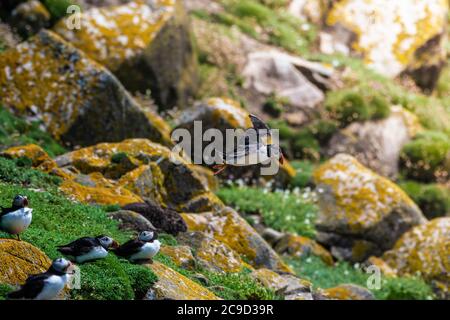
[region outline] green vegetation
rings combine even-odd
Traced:
[[[1,284],[0,282],[0,301],[5,299],[8,293],[9,293],[14,289],[9,286],[10,285]]]
[[[4,108],[0,107],[0,140],[1,150],[11,146],[31,144],[35,144],[41,146],[51,157],[64,153],[66,150],[53,139],[50,135],[39,128],[40,124],[36,122],[29,123],[13,115]]]
[[[123,152],[119,152],[114,154],[111,156],[111,162],[117,164],[119,164],[123,162],[123,161],[128,159],[128,157],[127,153]]]
[[[308,187],[311,183],[313,171],[315,167],[314,164],[308,161],[293,161],[289,163],[296,169],[296,175],[292,180],[290,184],[292,188],[293,187],[303,188]]]
[[[450,156],[450,137],[441,132],[427,131],[417,135],[414,140],[406,144],[403,148],[401,155],[402,173],[408,178],[425,182],[429,182],[448,178],[448,174],[450,165],[449,154]]]
[[[289,191],[278,191],[272,192],[262,189],[247,187],[234,187],[223,188],[218,191],[218,196],[228,205],[232,206],[241,213],[250,214],[260,214],[265,224],[270,227],[280,231],[289,232],[313,238],[315,233],[314,222],[317,212],[317,208],[311,199],[300,195]]]
[[[450,190],[444,186],[436,184],[423,184],[412,181],[409,181],[398,184],[413,200],[420,208],[426,217],[430,219],[445,216],[450,213]]]
[[[44,4],[51,15],[53,20],[56,21],[62,18],[68,14],[67,9],[70,6],[76,3],[75,1],[67,0],[42,0],[41,2]]]
[[[364,272],[360,266],[353,266],[345,262],[339,262],[333,267],[326,264],[318,257],[310,256],[302,258],[292,258],[287,261],[290,266],[294,269],[295,273],[299,276],[310,280],[316,288],[331,288],[343,284],[355,284],[363,287],[367,287],[367,281],[371,274]],[[413,277],[403,277],[395,278],[383,277],[380,290],[371,290],[377,299],[401,299],[416,300],[433,299],[433,294],[432,289],[421,279]]]

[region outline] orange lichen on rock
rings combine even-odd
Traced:
[[[25,157],[32,161],[32,167],[36,168],[45,172],[49,172],[57,166],[56,164],[44,150],[40,147],[34,144],[29,144],[29,145],[13,147],[10,148],[1,152],[0,156],[13,159]]]
[[[366,261],[371,265],[376,266],[381,272],[384,275],[388,277],[396,277],[397,275],[397,271],[390,266],[383,260],[380,258],[373,256]]]
[[[155,262],[148,266],[158,277],[158,281],[153,286],[153,290],[156,296],[156,299],[189,300],[220,300],[215,294],[172,269],[158,262]]]
[[[178,266],[185,268],[194,268],[195,264],[195,259],[193,255],[189,246],[162,246],[160,252],[160,253],[170,257],[174,263]]]
[[[26,242],[7,239],[0,239],[0,283],[4,283],[12,285],[19,285],[24,283],[27,278],[31,275],[37,274],[46,271],[49,267],[51,263],[50,259],[41,250]]]
[[[345,285],[340,285],[336,287],[326,289],[321,292],[328,298],[335,300],[375,300],[375,297],[371,294],[372,293],[365,288],[350,284],[343,284]]]

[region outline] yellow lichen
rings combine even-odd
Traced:
[[[53,169],[57,167],[56,163],[52,160],[48,154],[40,147],[31,143],[30,145],[12,147],[2,152],[1,156],[13,159],[25,157],[32,161],[32,167],[36,168],[45,172],[49,172]]]
[[[170,257],[174,263],[178,266],[184,267],[187,268],[193,268],[195,264],[195,261],[191,251],[190,247],[186,246],[162,246],[160,252],[160,253]]]

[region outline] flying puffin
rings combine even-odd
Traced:
[[[122,245],[114,251],[116,255],[126,258],[132,262],[137,263],[144,262],[149,263],[153,263],[152,258],[159,252],[160,248],[160,242],[157,238],[157,233],[152,231],[144,231],[139,234],[138,239],[131,240]]]
[[[74,241],[66,245],[58,246],[58,251],[63,254],[67,256],[73,257],[73,260],[78,263],[82,263],[86,262],[105,258],[108,254],[108,249],[113,248],[118,248],[119,244],[113,239],[107,236],[102,235],[97,237],[84,237]]]
[[[69,278],[69,269],[72,265],[70,262],[63,258],[59,258],[54,260],[49,270],[44,273],[30,276],[25,283],[18,291],[13,292],[8,295],[8,299],[21,299],[44,300],[51,300],[57,297],[59,293],[63,290]]]
[[[239,141],[236,149],[230,152],[219,154],[224,162],[216,165],[213,168],[218,170],[213,175],[217,175],[226,169],[227,165],[236,166],[248,166],[262,163],[263,164],[269,163],[273,159],[277,159],[282,165],[284,162],[284,157],[281,149],[278,145],[272,144],[271,129],[260,119],[254,115],[249,115],[253,126],[251,133],[256,132],[256,138],[254,141],[250,141],[249,135],[244,137],[244,141]]]
[[[32,221],[32,213],[33,209],[28,208],[29,202],[26,196],[20,195],[16,195],[13,200],[12,207],[8,208],[2,208],[0,215],[0,230],[8,233],[12,235],[17,235],[17,238],[20,242],[20,233],[24,232],[30,225]]]

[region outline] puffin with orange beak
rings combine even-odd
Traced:
[[[280,164],[284,164],[284,156],[280,147],[278,144],[273,144],[271,130],[266,123],[254,115],[249,115],[253,126],[254,127],[246,131],[244,138],[239,141],[237,148],[233,151],[222,154],[219,153],[223,161],[223,163],[214,166],[213,168],[217,170],[213,175],[217,175],[224,171],[228,165],[237,167],[242,166],[248,166],[260,164],[267,164],[276,159]],[[250,139],[250,137],[256,133],[255,139]]]
[[[71,259],[78,263],[82,263],[101,259],[105,258],[108,254],[108,249],[115,249],[119,247],[119,245],[113,238],[106,236],[102,235],[95,237],[84,237],[76,240],[66,245],[59,246],[57,250],[61,253],[67,256],[71,257]]]
[[[29,203],[28,198],[22,195],[17,195],[13,200],[12,206],[9,208],[2,208],[0,214],[0,230],[8,233],[12,235],[17,235],[17,238],[20,242],[20,233],[24,232],[30,225],[32,221],[32,211],[34,210],[28,207]]]

